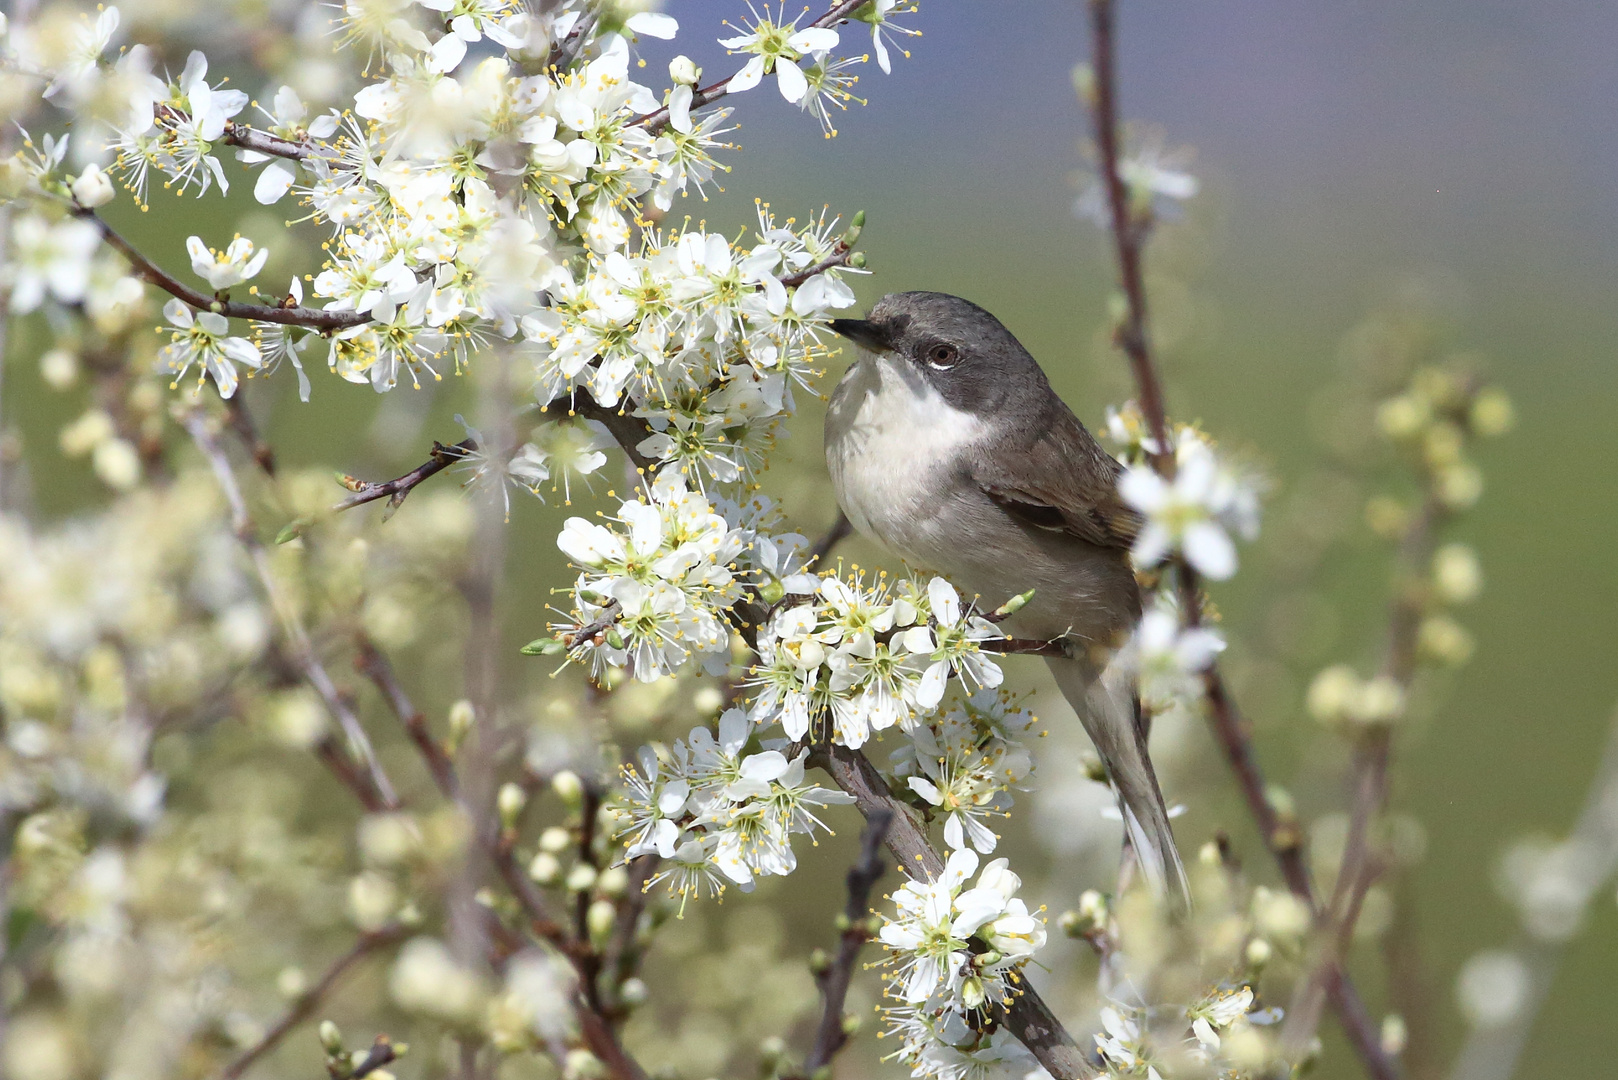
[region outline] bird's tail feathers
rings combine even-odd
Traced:
[[[1102,760],[1119,800],[1120,810],[1143,876],[1155,895],[1168,897],[1180,908],[1189,907],[1189,889],[1185,869],[1176,846],[1167,809],[1147,752],[1145,736],[1138,721],[1133,674],[1117,659],[1102,669],[1084,658],[1052,658],[1048,663],[1060,689],[1077,713]]]

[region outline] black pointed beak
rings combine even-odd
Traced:
[[[836,333],[873,352],[887,352],[892,346],[886,331],[881,325],[867,320],[847,319],[832,319],[831,326]]]

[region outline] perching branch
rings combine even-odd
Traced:
[[[1130,361],[1145,418],[1156,444],[1150,461],[1164,478],[1172,478],[1174,467],[1165,403],[1148,336],[1142,248],[1151,219],[1134,219],[1120,167],[1114,9],[1112,0],[1087,0],[1091,14],[1093,89],[1091,104],[1104,188],[1126,310],[1115,339]],[[1304,858],[1296,822],[1283,822],[1269,798],[1267,786],[1253,750],[1250,731],[1231,698],[1216,664],[1203,671],[1202,680],[1214,730],[1267,846],[1275,857],[1289,889],[1318,915],[1321,909]],[[1400,1074],[1396,1064],[1382,1049],[1379,1034],[1355,988],[1339,963],[1322,971],[1329,995],[1349,1038],[1368,1073],[1380,1080],[1393,1080]],[[1188,628],[1201,625],[1201,589],[1196,571],[1181,560],[1177,565],[1177,592]]]
[[[71,212],[76,216],[92,222],[99,230],[105,242],[124,255],[139,276],[199,311],[210,311],[232,318],[306,327],[325,333],[363,324],[373,321],[368,313],[323,310],[297,306],[277,306],[230,301],[207,295],[185,284],[152,263],[91,209],[76,206]]]
[[[355,668],[373,682],[417,748],[441,793],[452,800],[459,800],[459,783],[454,764],[440,743],[433,737],[423,713],[415,708],[398,680],[390,662],[376,647],[367,634],[362,632],[356,635],[357,654],[355,660]]]
[[[887,815],[890,822],[883,840],[906,876],[923,880],[936,879],[944,870],[944,861],[928,838],[918,811],[893,796],[881,774],[862,752],[832,743],[813,749],[810,762],[830,774],[840,789],[853,796],[857,810],[868,820]],[[1101,1075],[1037,993],[1026,981],[1001,1017],[1008,1029],[1030,1050],[1055,1080],[1090,1080]]]
[[[312,155],[315,148],[307,143],[296,142],[282,138],[240,123],[228,122],[221,140],[230,145],[276,157],[300,161]],[[178,113],[170,107],[168,111]]]
[[[808,25],[812,28],[828,28],[844,21],[854,12],[866,4],[870,0],[842,0]],[[695,91],[690,106],[692,110],[707,106],[728,95],[730,77]],[[651,134],[656,134],[668,126],[670,119],[669,107],[665,106],[632,121],[632,125],[645,127]]]
[[[392,784],[383,770],[363,726],[317,656],[298,613],[283,594],[271,568],[268,552],[256,535],[244,496],[229,460],[207,417],[198,409],[185,414],[182,423],[210,465],[230,507],[232,525],[239,542],[248,553],[264,593],[280,621],[290,658],[302,678],[321,698],[342,729],[352,752],[358,755],[363,771],[338,776],[352,787],[368,809],[397,809],[399,802]],[[345,761],[341,754],[333,752],[327,762]]]
[[[843,1008],[848,988],[862,947],[871,937],[869,910],[871,893],[885,870],[879,850],[893,817],[890,812],[877,810],[869,817],[862,837],[860,856],[846,875],[848,893],[837,954],[818,978],[824,1001],[824,1008],[812,1047],[804,1062],[803,1073],[813,1078],[849,1040]]]
[[[391,924],[361,935],[353,947],[334,962],[313,985],[298,995],[284,1014],[257,1042],[235,1058],[219,1073],[218,1080],[237,1080],[256,1062],[275,1048],[294,1029],[310,1017],[352,967],[373,953],[402,940],[408,932],[400,924]]]

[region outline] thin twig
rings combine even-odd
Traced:
[[[390,509],[396,509],[413,490],[423,482],[457,462],[464,460],[479,449],[479,445],[473,437],[457,443],[446,445],[434,440],[427,462],[392,480],[380,483],[372,483],[350,478],[353,494],[330,507],[333,514],[385,498],[390,500]]]
[[[1159,473],[1171,479],[1175,470],[1164,396],[1148,338],[1142,247],[1151,219],[1134,220],[1121,170],[1116,71],[1115,14],[1112,0],[1087,0],[1091,18],[1094,95],[1092,110],[1103,184],[1107,195],[1110,223],[1126,310],[1115,340],[1129,359],[1147,424],[1155,441],[1151,462]],[[1232,701],[1216,665],[1203,672],[1203,683],[1213,727],[1266,844],[1275,856],[1288,887],[1317,913],[1321,910],[1304,860],[1296,823],[1282,821],[1268,798],[1268,790],[1251,745],[1250,731]],[[1381,1048],[1379,1035],[1353,985],[1339,962],[1322,967],[1328,994],[1356,1052],[1368,1072],[1379,1080],[1392,1080],[1400,1074],[1396,1064]],[[1177,566],[1178,596],[1189,628],[1201,623],[1201,588],[1195,571],[1182,561]]]
[[[818,568],[836,545],[853,533],[853,525],[844,513],[839,509],[838,515],[833,524],[810,549],[805,561],[805,568]]]
[[[824,1005],[814,1042],[804,1062],[803,1073],[811,1078],[828,1064],[848,1041],[844,1008],[846,996],[861,949],[872,936],[869,914],[871,892],[886,869],[880,855],[880,849],[893,816],[889,811],[877,810],[869,817],[862,837],[860,857],[846,874],[848,895],[837,953],[819,979]]]
[[[371,789],[361,795],[362,801],[390,810],[399,807],[396,791],[382,768],[364,728],[316,654],[297,611],[285,597],[273,573],[267,549],[257,537],[244,496],[229,459],[205,415],[198,409],[186,414],[182,422],[211,467],[230,507],[233,530],[250,558],[263,591],[281,623],[290,660],[304,681],[313,688],[341,727],[351,750],[358,755],[364,768],[364,785]]]
[[[230,1062],[219,1074],[219,1080],[237,1080],[256,1062],[271,1051],[295,1028],[309,1018],[350,969],[371,954],[403,939],[407,929],[397,924],[391,924],[360,936],[352,948],[327,968],[316,983],[299,994],[279,1020],[269,1028],[257,1042]]]
[[[92,210],[76,206],[72,213],[95,224],[106,242],[125,256],[139,276],[199,311],[209,311],[233,318],[307,327],[324,333],[372,322],[370,314],[351,311],[333,311],[294,306],[289,307],[231,301],[209,296],[185,284],[152,263]]]
[[[454,764],[440,743],[434,738],[423,713],[415,707],[399,682],[390,662],[365,633],[356,634],[355,668],[373,682],[417,748],[441,793],[452,800],[459,800],[459,784]]]
[[[808,25],[812,28],[827,28],[843,21],[855,11],[866,4],[870,0],[842,0]],[[726,96],[731,78],[727,79],[695,91],[689,107],[692,111],[713,103]],[[669,108],[665,106],[632,121],[632,125],[644,127],[654,135],[667,127],[670,120]]]

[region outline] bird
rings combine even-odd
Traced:
[[[970,301],[946,293],[917,291],[885,295],[863,319],[832,319],[832,330],[858,347],[857,357],[830,397],[825,424],[825,457],[838,504],[853,528],[912,566],[941,574],[980,599],[986,611],[1032,589],[1034,594],[1004,625],[1017,636],[1061,642],[1063,654],[1046,659],[1055,681],[1090,737],[1110,780],[1143,876],[1155,893],[1188,904],[1186,876],[1150,756],[1126,644],[1141,616],[1141,597],[1129,552],[1144,521],[1118,494],[1119,462],[1105,451],[1053,389],[1037,361],[996,317]]]

